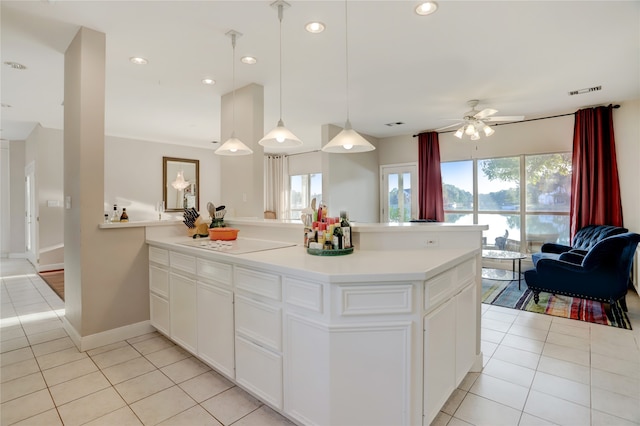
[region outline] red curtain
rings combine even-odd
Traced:
[[[428,219],[443,222],[444,216],[442,182],[440,163],[439,140],[437,132],[428,132],[419,134],[418,147],[418,163],[419,219]]]
[[[575,113],[572,165],[570,225],[570,232],[571,240],[579,229],[589,224],[602,224],[618,226],[622,226],[623,222],[622,209],[616,157],[613,123],[613,105],[606,107],[599,107],[580,110]]]

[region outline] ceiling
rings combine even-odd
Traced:
[[[498,115],[524,115],[526,119],[575,111],[582,107],[640,98],[640,1],[440,1],[437,13],[422,17],[413,12],[418,1],[354,1],[349,1],[349,111],[354,129],[379,138],[411,134],[448,125],[468,111],[467,99],[480,99],[479,109],[489,107],[499,110]],[[253,82],[264,86],[264,132],[274,128],[279,117],[279,47],[277,10],[268,1],[1,1],[1,65],[2,140],[24,140],[37,123],[48,128],[63,129],[63,54],[80,26],[106,33],[106,105],[105,130],[108,135],[216,149],[212,142],[229,137],[220,133],[220,96],[232,91],[232,48],[226,32],[232,29],[243,33],[236,47],[236,88]],[[289,153],[320,149],[321,124],[343,125],[346,117],[345,36],[344,1],[291,1],[283,19],[282,102],[284,122],[305,144]],[[323,22],[327,29],[319,35],[306,32],[303,26],[314,19]],[[572,96],[567,92],[601,85],[603,90]],[[141,55],[150,61],[146,66],[133,65],[128,58]],[[241,64],[239,58],[248,54],[259,59],[256,65]],[[28,66],[26,70],[15,70],[3,64],[8,60]],[[200,83],[205,76],[217,80],[212,87]]]

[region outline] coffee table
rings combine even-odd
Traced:
[[[499,250],[482,250],[482,258],[486,259],[501,260],[512,260],[512,271],[490,268],[482,268],[482,277],[484,278],[498,280],[518,280],[518,288],[520,291],[522,274],[521,271],[521,260],[526,258],[525,254],[518,252]],[[518,269],[516,276],[515,264],[517,259],[518,263]]]

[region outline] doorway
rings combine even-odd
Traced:
[[[381,209],[380,216],[383,222],[393,222],[397,223],[408,222],[412,219],[417,218],[417,164],[413,163],[408,163],[404,164],[386,165],[380,166],[381,186]]]

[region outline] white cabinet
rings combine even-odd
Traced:
[[[234,336],[233,313],[233,291],[205,282],[197,281],[197,317],[198,329],[197,344],[199,357],[230,378],[234,379]]]
[[[460,292],[455,298],[456,308],[456,386],[460,384],[475,363],[476,356],[476,286],[474,282]]]
[[[197,352],[197,317],[196,310],[197,306],[196,291],[196,280],[171,272],[170,275],[170,310],[171,338],[186,349],[193,353]]]
[[[168,251],[154,247],[149,247],[149,279],[150,301],[150,324],[166,335],[170,335],[170,319],[169,296],[169,262]]]
[[[241,267],[236,267],[234,273],[236,293],[235,298],[235,342],[236,378],[237,382],[251,391],[260,398],[279,409],[283,409],[283,373],[282,338],[282,305],[281,276]]]
[[[426,315],[424,321],[424,399],[423,406],[426,425],[431,423],[451,394],[470,370],[476,359],[476,286],[474,281],[467,281],[464,288],[458,293]]]
[[[454,301],[449,300],[424,317],[424,409],[426,424],[430,424],[455,388],[455,306]]]

